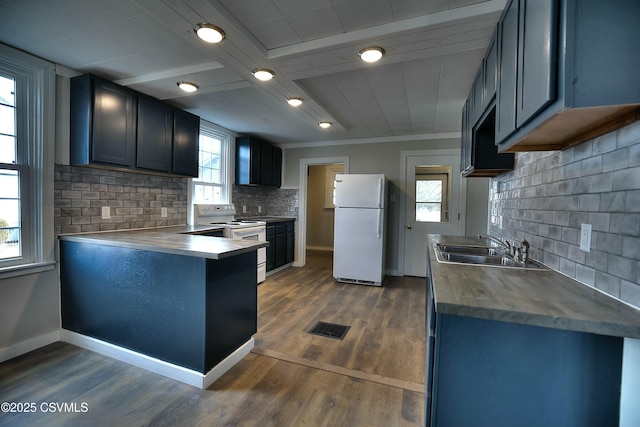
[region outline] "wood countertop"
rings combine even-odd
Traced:
[[[578,282],[553,270],[532,270],[445,263],[437,262],[433,243],[480,245],[488,245],[489,239],[483,238],[437,235],[431,234],[428,238],[428,250],[436,312],[493,320],[614,336],[640,338],[640,311],[598,290]]]
[[[93,233],[59,235],[60,240],[90,243],[134,249],[214,259],[221,259],[252,251],[268,246],[268,241],[236,240],[226,238],[187,234],[219,229],[221,227],[203,226],[194,226],[184,225],[158,228],[101,232]]]

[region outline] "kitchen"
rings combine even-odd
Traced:
[[[565,150],[517,154],[514,171],[493,179],[489,189],[489,232],[513,241],[530,234],[534,257],[544,254],[544,261],[564,273],[636,306],[640,305],[638,282],[638,168],[639,128],[635,123]],[[390,203],[389,224],[393,224],[387,249],[387,270],[390,275],[401,275],[404,267],[402,257],[404,220],[401,204],[405,178],[402,172],[402,153],[428,149],[445,150],[459,147],[460,111],[496,22],[506,2],[487,2],[462,9],[469,14],[483,12],[490,16],[483,32],[483,43],[466,58],[472,70],[457,83],[461,87],[453,124],[449,130],[424,129],[418,136],[381,136],[371,129],[350,137],[337,137],[346,141],[330,144],[326,135],[303,127],[303,133],[312,134],[312,146],[305,147],[298,137],[285,146],[283,170],[283,198],[294,201],[287,205],[286,212],[272,211],[267,202],[252,203],[260,189],[234,189],[233,201],[246,206],[251,215],[258,215],[258,206],[263,206],[269,214],[284,215],[303,216],[304,190],[300,164],[308,159],[348,159],[350,173],[384,173],[393,184],[390,190],[396,201]],[[0,289],[4,328],[0,345],[4,354],[12,354],[13,348],[38,348],[41,341],[59,328],[59,284],[55,270],[37,274],[3,279]],[[188,209],[184,180],[170,180],[163,191],[177,211],[171,221],[184,222]],[[56,171],[62,181],[77,185],[76,170],[66,165],[62,148],[56,146]],[[593,223],[592,252],[586,253],[577,250],[577,224]],[[437,76],[440,72],[452,74],[465,67],[466,62],[443,62],[431,68],[425,60],[421,65],[426,76]],[[2,32],[0,40],[20,47],[19,33],[16,29],[14,37]],[[43,231],[51,241],[45,245],[45,252],[52,252],[55,230],[51,226]],[[266,112],[256,112],[256,117],[264,117],[266,135],[276,131],[268,123],[272,119]],[[466,217],[485,211],[483,207],[467,206]],[[255,100],[246,95],[237,98],[244,109]],[[90,173],[99,176],[103,172],[108,180],[117,178],[107,172],[91,169]],[[229,110],[241,110],[240,106],[226,96]],[[22,49],[35,52],[39,45],[35,44]],[[433,89],[426,88],[419,95],[427,97]],[[296,131],[297,118],[292,121],[291,132]],[[53,206],[53,192],[48,196],[49,206]],[[161,214],[148,220],[162,222]],[[229,129],[243,129],[238,122]],[[188,98],[185,103],[182,108],[190,109]],[[370,71],[367,76],[375,78],[375,71]],[[470,186],[480,182],[468,179]],[[339,125],[329,132],[340,132]],[[349,83],[356,80],[347,73]],[[4,12],[4,20],[13,15]],[[54,177],[52,169],[47,176]],[[198,2],[197,7],[207,8]],[[26,347],[19,346],[31,341]]]

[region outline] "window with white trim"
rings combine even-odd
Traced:
[[[53,264],[52,254],[54,241],[53,228],[53,162],[55,94],[55,75],[53,64],[0,44],[0,278],[52,268]],[[50,201],[45,207],[44,199]]]
[[[196,204],[208,203],[213,204],[230,203],[230,180],[230,148],[233,135],[230,131],[205,121],[201,121],[199,145],[199,177],[192,180],[192,202]]]
[[[415,203],[416,222],[449,222],[449,212],[448,208],[450,196],[450,188],[451,166],[418,166],[416,169],[415,182],[416,186]]]

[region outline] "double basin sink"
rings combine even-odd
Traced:
[[[506,250],[506,248],[491,246],[454,245],[434,243],[434,248],[436,256],[438,262],[445,263],[468,264],[482,266],[489,266],[510,268],[533,269],[546,269],[547,267],[535,261],[528,259],[524,262],[514,259]]]

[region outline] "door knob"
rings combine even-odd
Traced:
[[[407,229],[411,230],[412,228],[412,226],[411,225],[407,225]]]

